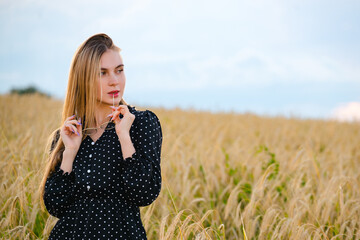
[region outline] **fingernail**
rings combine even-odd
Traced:
[[[76,116],[75,115],[75,114],[71,116],[72,117]]]
[[[81,124],[81,118],[80,116],[79,121]]]
[[[77,122],[81,125],[82,125],[80,121]]]
[[[75,133],[73,129],[72,131],[74,133]]]
[[[113,114],[109,114],[109,115],[106,116],[108,117],[113,116],[111,115]]]
[[[80,136],[79,132],[77,132],[77,135]]]

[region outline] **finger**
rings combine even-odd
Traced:
[[[120,106],[108,106],[111,108],[116,109],[120,107],[121,106],[123,105],[118,105]]]
[[[70,127],[69,127],[64,125],[62,130],[64,133],[65,134],[70,136],[75,133],[74,132]]]
[[[114,111],[112,114],[112,116],[111,121],[112,121],[117,118],[118,118],[118,116],[120,113],[120,111]]]
[[[124,109],[119,106],[119,109],[113,111],[113,116],[112,120],[117,117],[119,116],[120,120],[125,114],[127,114],[125,109]]]
[[[118,110],[119,106],[117,107],[111,106],[109,107],[113,110],[111,111],[114,111]]]
[[[65,122],[68,124],[73,124],[74,126],[74,124],[78,126],[81,126],[82,125],[79,121],[74,119],[75,120],[70,120]]]
[[[121,109],[119,108],[123,109],[127,109],[128,111],[128,106],[126,105],[119,105],[118,108]]]
[[[65,122],[62,127],[63,132],[64,131],[68,131],[69,129],[69,127],[68,127],[66,122]],[[70,131],[71,131],[71,130],[70,129]]]
[[[116,125],[120,123],[121,121],[121,119],[119,118],[115,118],[114,121],[115,126]]]
[[[82,129],[81,118],[79,118],[78,123],[80,123],[80,124],[76,126],[77,130],[79,134],[79,136],[82,136]]]
[[[77,132],[80,133],[82,132],[82,128],[81,124],[77,124],[79,125],[75,125],[77,126],[75,127]]]
[[[118,110],[123,114],[125,115],[126,114],[130,113],[130,112],[127,106],[125,105],[120,105]]]
[[[74,115],[73,115],[69,117],[65,120],[69,120],[74,118],[76,116]]]
[[[115,124],[117,125],[118,124],[122,121],[122,114],[119,112],[114,119],[113,119]]]
[[[70,124],[65,124],[65,128],[72,132],[75,132],[76,129],[74,125]]]
[[[71,124],[66,124],[66,125],[73,133],[78,135],[79,137],[80,135],[77,128],[73,125]]]
[[[129,109],[127,105],[120,105],[117,107],[109,106],[112,108],[113,112],[113,117],[112,117],[111,121],[117,118],[118,116],[120,120],[121,119],[126,115],[130,114],[130,113]]]
[[[69,128],[65,126],[64,125],[62,131],[65,135],[69,135],[73,134],[72,130],[69,130]]]

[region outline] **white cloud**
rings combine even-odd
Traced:
[[[334,83],[343,83],[350,82],[355,83],[360,81],[360,66],[357,68],[328,56],[317,56],[311,53],[295,53],[289,55],[285,53],[277,53],[252,49],[243,49],[231,56],[215,56],[215,55],[197,60],[189,61],[189,69],[197,76],[196,79],[201,80],[204,85],[221,85],[240,86],[246,84],[261,84],[291,82],[306,82],[310,84],[315,82]]]
[[[360,82],[360,66],[357,66],[356,68],[349,63],[345,61],[341,61],[333,57],[324,55],[320,56],[313,54],[309,52],[305,53],[296,53],[290,57],[288,56],[283,59],[284,60],[281,64],[288,69],[287,75],[298,76],[300,81],[309,81],[334,82]]]
[[[309,100],[300,95],[298,89],[292,89],[289,85],[307,87],[315,92],[314,101],[322,101],[328,104],[326,110],[328,115],[333,103],[349,99],[360,82],[360,71],[358,33],[356,29],[359,18],[356,4],[329,3],[323,0],[317,3],[307,0],[300,4],[296,1],[265,0],[251,1],[225,0],[220,3],[216,1],[167,0],[105,0],[100,2],[96,0],[61,1],[31,0],[0,0],[0,32],[8,38],[1,39],[0,52],[4,60],[0,70],[1,88],[10,86],[9,82],[27,85],[31,82],[47,86],[48,81],[59,83],[53,93],[64,92],[71,57],[80,43],[93,34],[103,32],[109,34],[123,51],[129,88],[146,90],[199,91],[206,89],[253,89],[255,95],[261,87],[279,92],[273,99],[278,99],[281,95],[298,97],[306,101],[300,112],[317,112],[307,106]],[[329,94],[319,97],[323,93],[327,93],[328,85],[340,92],[336,96]],[[39,66],[46,66],[39,77]],[[295,105],[284,110],[297,109]],[[14,71],[18,74],[7,74]]]
[[[341,105],[335,109],[333,110],[332,117],[333,118],[340,121],[360,121],[360,102],[350,102]]]

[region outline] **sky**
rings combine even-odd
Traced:
[[[228,0],[219,1],[171,0],[135,0],[131,1],[115,0],[97,1],[93,0],[63,1],[29,0],[0,0],[0,95],[13,89],[33,85],[59,99],[64,99],[71,60],[78,46],[90,36],[102,32],[108,34],[121,49],[127,79],[124,98],[129,103],[136,106],[194,109],[216,112],[229,111],[275,116],[279,115],[303,118],[337,118],[341,120],[360,118],[360,1],[306,0],[302,1]]]

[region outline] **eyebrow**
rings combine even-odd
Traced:
[[[116,69],[124,66],[124,64],[121,64],[116,67],[114,68]],[[107,68],[101,68],[101,70],[107,70]]]

